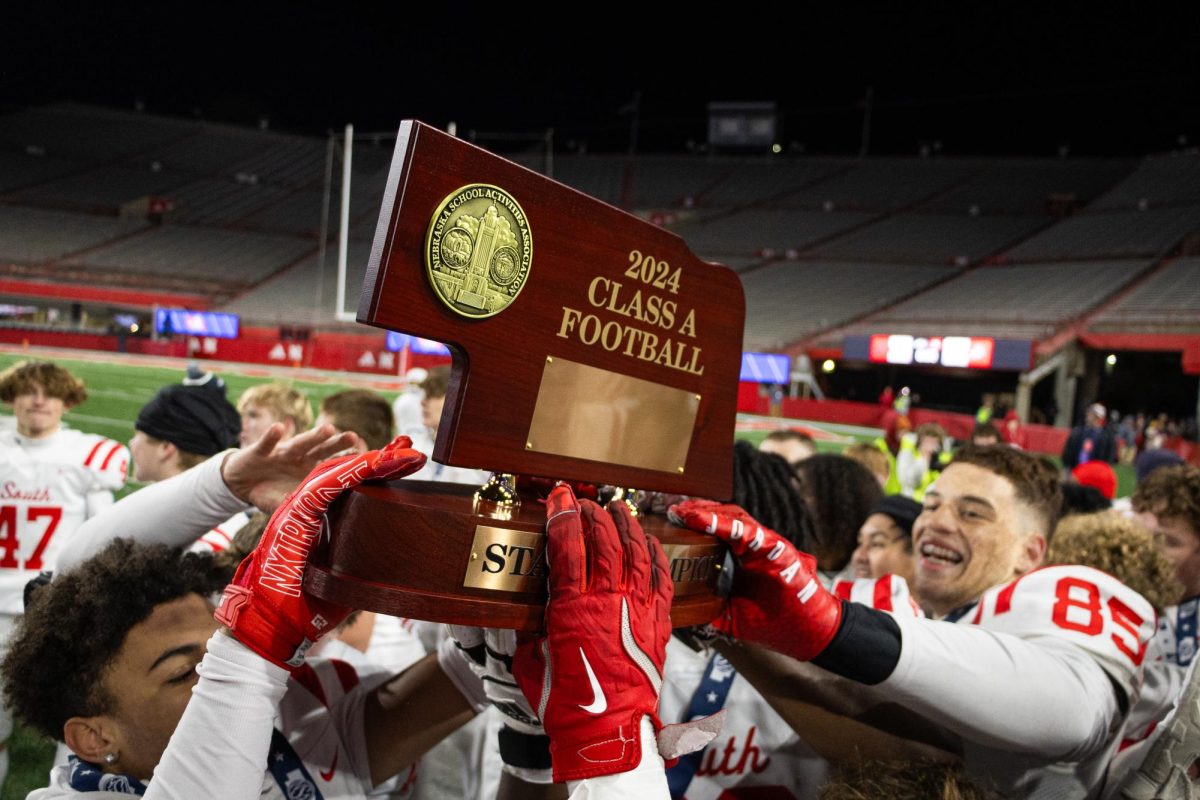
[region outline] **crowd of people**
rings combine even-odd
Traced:
[[[776,430],[756,446],[735,444],[731,501],[640,494],[638,511],[621,501],[602,507],[559,483],[546,500],[550,594],[545,630],[536,635],[441,625],[344,608],[305,593],[302,580],[307,555],[322,533],[322,514],[339,494],[371,478],[483,483],[487,476],[429,460],[448,383],[446,367],[413,376],[394,404],[372,391],[349,390],[326,397],[318,407],[285,383],[261,384],[232,399],[220,377],[194,368],[140,409],[129,446],[63,426],[63,413],[86,399],[86,387],[59,365],[28,361],[0,373],[0,400],[12,407],[12,424],[0,430],[0,624],[5,739],[13,719],[61,744],[54,768],[33,799],[138,795],[154,798],[692,798],[1167,798],[1200,796],[1200,680],[1194,677],[1200,597],[1200,469],[1164,455],[1139,462],[1133,496],[1120,499],[1099,438],[1084,431],[1077,462],[1057,464],[1013,446],[989,419],[964,443],[933,424],[834,453],[801,430]],[[727,543],[733,560],[725,609],[709,626],[671,630],[672,584],[664,550],[640,531],[639,515],[657,513]],[[113,503],[129,472],[146,486]]]

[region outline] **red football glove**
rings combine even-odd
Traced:
[[[307,559],[325,525],[324,514],[332,502],[345,491],[367,480],[398,478],[422,468],[427,457],[411,448],[411,439],[400,436],[383,449],[332,459],[316,467],[294,492],[274,512],[256,549],[240,564],[232,582],[227,587],[214,617],[229,628],[237,639],[264,658],[287,669],[301,666],[309,646],[344,620],[351,609],[307,595],[301,586]]]
[[[554,781],[559,782],[630,771],[641,760],[641,719],[648,714],[658,728],[657,709],[666,644],[672,631],[669,614],[673,591],[667,560],[658,540],[646,536],[623,503],[612,504],[611,515],[589,500],[578,501],[566,484],[554,488],[547,501],[549,588],[545,636],[521,641],[514,656],[514,672],[522,690],[538,714],[549,737]]]
[[[823,587],[817,574],[816,559],[799,551],[783,537],[758,522],[739,506],[704,500],[689,500],[671,507],[670,516],[676,523],[695,531],[712,534],[726,543],[738,562],[726,611],[712,624],[719,630],[736,638],[760,644],[799,660],[810,660],[824,650],[838,630],[841,618],[841,602]]]

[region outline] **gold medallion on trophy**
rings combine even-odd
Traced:
[[[425,256],[426,273],[437,296],[453,311],[467,318],[489,318],[505,309],[517,296],[527,281],[532,258],[532,241],[529,223],[519,203],[505,190],[489,184],[469,184],[454,191],[441,202],[430,223],[426,239]]]

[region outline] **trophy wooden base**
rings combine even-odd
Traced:
[[[312,555],[305,576],[306,589],[319,597],[347,606],[428,621],[534,631],[542,627],[546,597],[544,550],[545,506],[533,498],[523,498],[520,507],[486,513],[474,503],[474,486],[403,480],[363,485],[343,495],[329,511],[330,535]],[[707,623],[719,613],[724,601],[715,593],[725,549],[716,539],[673,526],[662,516],[639,517],[644,530],[664,543],[676,589],[671,615],[675,627]]]

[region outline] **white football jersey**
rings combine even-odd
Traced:
[[[720,733],[705,749],[685,796],[689,800],[728,800],[739,797],[739,789],[745,789],[755,797],[769,797],[781,800],[815,800],[826,778],[827,766],[774,710],[751,684],[728,667],[714,670],[714,680],[731,681],[724,706],[727,715]],[[711,658],[721,658],[713,653],[697,652],[673,636],[668,643],[659,710],[660,718],[667,724],[685,721],[694,695],[700,687]],[[716,713],[722,706],[703,709],[705,713]]]
[[[1143,740],[1152,733],[1157,725],[1172,709],[1183,687],[1188,666],[1193,662],[1197,649],[1197,611],[1200,606],[1200,598],[1191,598],[1178,605],[1166,607],[1158,619],[1156,634],[1150,644],[1144,667],[1145,678],[1142,692],[1126,726],[1124,746]]]
[[[315,659],[294,672],[279,706],[274,728],[284,734],[299,763],[284,761],[286,794],[270,771],[264,770],[259,797],[265,800],[292,800],[315,797],[317,790],[325,800],[346,800],[365,797],[370,788],[369,769],[363,732],[363,710],[366,696],[388,676],[384,672],[360,673],[344,661]],[[70,786],[68,766],[61,765],[52,769],[50,786],[29,794],[30,800],[53,800],[82,797],[129,797],[115,792],[80,792]],[[221,786],[219,772],[211,786],[195,786],[195,796],[222,796],[227,787]],[[407,772],[395,797],[405,797],[410,790],[402,785],[410,777]],[[199,755],[205,752],[202,742],[190,745]],[[211,764],[214,770],[220,770],[220,762]]]
[[[250,521],[250,514],[243,512],[238,512],[224,522],[214,527],[203,535],[188,549],[192,552],[205,553],[217,553],[228,549],[237,533]]]
[[[1143,684],[1143,667],[1155,625],[1155,611],[1145,599],[1113,577],[1091,568],[1076,565],[1044,567],[984,593],[976,605],[950,621],[900,621],[903,644],[901,658],[894,673],[877,688],[961,736],[967,770],[993,784],[1006,796],[1029,798],[1092,798],[1100,791],[1106,766],[1118,746],[1127,717],[1115,699],[1114,687],[1120,688],[1130,709],[1136,703]],[[959,635],[963,627],[980,629],[985,635]]]
[[[759,692],[725,662],[718,661],[713,671],[713,683],[730,681],[724,706],[700,704],[704,716],[725,708],[727,715],[719,735],[706,747],[685,796],[690,800],[733,800],[738,797],[771,798],[775,800],[806,800],[817,798],[828,774],[828,766],[769,705]],[[674,637],[668,643],[659,711],[663,723],[683,722],[692,706],[693,698],[703,682],[712,653],[697,652]],[[903,579],[888,575],[877,580],[837,581],[833,586],[836,596],[904,617],[922,616]]]
[[[1142,668],[1156,624],[1156,613],[1148,601],[1111,575],[1089,567],[1071,565],[1046,567],[1032,571],[1006,585],[993,588],[985,592],[974,611],[960,620],[992,631],[1008,633],[1026,640],[1046,639],[1070,642],[1092,657],[1124,692],[1131,703],[1136,700],[1142,685]]]
[[[1158,622],[1156,644],[1165,661],[1183,668],[1188,667],[1196,656],[1198,648],[1198,616],[1200,616],[1200,596],[1187,599],[1178,605],[1166,607]]]
[[[23,591],[27,581],[42,571],[54,568],[57,553],[65,540],[90,516],[112,503],[112,491],[124,486],[130,453],[120,442],[70,429],[61,429],[45,439],[28,439],[11,430],[0,432],[0,614],[20,614],[23,609]]]

